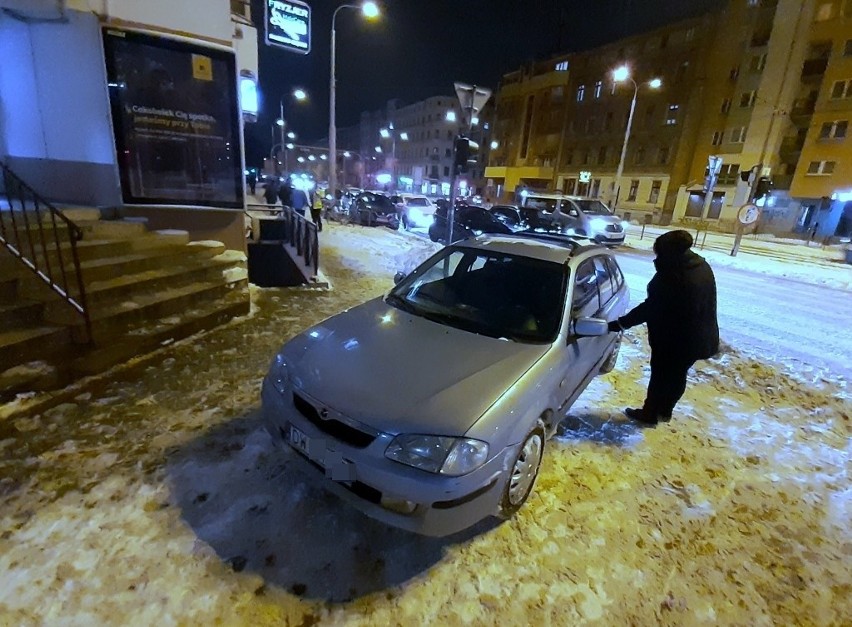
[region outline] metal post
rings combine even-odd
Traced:
[[[332,20],[330,58],[330,93],[329,136],[328,140],[329,144],[329,158],[332,162],[329,169],[329,185],[332,195],[336,194],[337,184],[336,157],[336,121],[335,117],[336,113],[336,96],[335,59],[336,37],[335,21],[338,11],[347,5],[344,5],[335,9]]]
[[[620,180],[622,176],[632,123],[638,95],[638,86],[632,78],[630,79],[634,87],[634,92],[629,112],[628,120],[626,128],[618,167],[616,173],[613,191],[613,200],[611,209],[614,211],[618,202],[620,193]]]
[[[747,203],[752,203],[753,201],[757,185],[763,170],[763,164],[761,163],[752,167],[751,172],[750,191],[747,199]],[[736,256],[739,250],[744,228],[742,224],[737,219],[737,225],[734,243],[731,251],[730,256]]]

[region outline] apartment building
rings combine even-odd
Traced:
[[[388,102],[384,110],[362,113],[357,131],[359,138],[359,153],[365,157],[367,166],[367,186],[443,196],[450,195],[455,138],[465,125],[458,100],[455,96],[435,96],[405,106],[397,99]],[[483,148],[490,142],[491,123],[487,106],[479,115],[469,129],[469,135]],[[472,190],[481,187],[485,156],[480,156],[480,162],[472,166],[469,172],[458,178],[458,193],[465,195]]]
[[[657,222],[693,222],[704,219],[724,229],[733,229],[738,211],[748,199],[755,180],[761,176],[772,177],[773,192],[758,202],[763,212],[757,229],[776,232],[809,231],[817,225],[819,237],[847,237],[852,227],[852,159],[847,137],[852,111],[852,0],[730,0],[719,12],[624,39],[593,50],[559,56],[505,75],[498,93],[494,138],[501,146],[492,155],[486,174],[504,185],[504,198],[523,188],[592,195],[611,202],[620,214],[652,215]],[[710,156],[722,158],[710,205],[706,206],[705,180]],[[619,66],[627,66],[630,79],[615,84],[612,71]],[[555,121],[562,114],[558,141],[542,120]],[[626,150],[622,158],[631,105],[634,110]],[[614,183],[619,164],[624,165],[618,187]],[[650,84],[655,77],[662,81],[656,90]],[[555,84],[540,87],[548,79]]]

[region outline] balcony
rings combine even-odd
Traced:
[[[825,73],[828,63],[828,58],[817,58],[815,59],[809,59],[804,62],[801,74],[801,81],[820,79]]]
[[[812,99],[799,99],[794,102],[790,114],[791,119],[796,126],[807,126],[814,112],[816,101]]]
[[[785,137],[782,141],[779,150],[779,154],[784,162],[788,163],[797,161],[804,145],[804,139],[797,137]]]

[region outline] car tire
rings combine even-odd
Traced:
[[[612,371],[615,367],[621,344],[622,338],[619,332],[619,336],[611,352],[601,366],[599,372],[601,374],[606,374]]]
[[[539,421],[536,425],[527,435],[519,447],[511,466],[510,474],[506,481],[500,505],[499,514],[501,518],[507,519],[515,515],[522,507],[532,492],[540,467],[543,455],[546,436],[543,424]]]

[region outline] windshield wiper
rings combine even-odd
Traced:
[[[414,314],[420,314],[419,310],[411,303],[405,299],[395,294],[391,293],[386,297],[385,302],[402,310]]]

